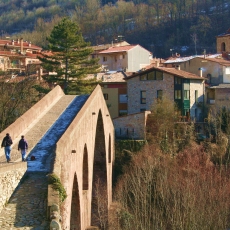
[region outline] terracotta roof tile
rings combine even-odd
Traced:
[[[188,79],[192,79],[205,80],[206,78],[201,77],[195,74],[173,68],[161,67],[155,67],[157,66],[150,68],[144,71],[138,72],[134,74],[131,76],[127,77],[127,80],[131,78],[140,76],[141,74],[150,72],[150,70],[159,70],[164,72],[167,73],[183,78]]]
[[[98,53],[101,53],[99,54],[109,53],[124,52],[130,50],[138,45],[129,45],[127,46],[112,47],[111,47],[108,49],[104,50]]]
[[[13,47],[11,48],[15,47],[16,49],[16,47],[20,48],[21,44],[20,43],[20,39],[19,42],[16,40],[15,39],[14,44],[12,44],[12,40],[0,40],[0,46],[4,46],[7,45],[9,47]],[[38,46],[32,44],[26,41],[23,41],[23,48],[25,49],[29,49],[42,50],[42,48]]]
[[[203,58],[204,60],[207,59],[206,60],[218,63],[221,65],[226,66],[230,66],[230,61],[228,60],[227,60],[220,58]]]

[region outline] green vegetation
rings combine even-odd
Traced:
[[[64,90],[66,94],[71,94],[90,93],[95,85],[99,83],[95,79],[87,80],[85,78],[86,75],[96,73],[99,67],[97,59],[89,59],[89,55],[94,51],[89,47],[89,43],[86,43],[83,38],[78,25],[67,18],[63,18],[53,29],[50,35],[47,39],[49,43],[48,48],[52,53],[39,58],[43,62],[42,64],[45,69],[51,72],[55,72],[57,75],[47,75],[44,77],[46,81],[63,86]]]
[[[206,53],[215,52],[216,48],[215,43],[215,37],[229,29],[225,26],[229,24],[229,2],[221,0],[201,0],[197,1],[191,0],[172,0],[168,1],[160,0],[154,0],[112,1],[86,0],[67,0],[63,1],[57,0],[41,0],[31,1],[25,0],[21,1],[17,0],[10,1],[0,0],[0,22],[1,32],[0,36],[4,38],[9,35],[13,38],[21,37],[43,47],[46,43],[45,39],[50,33],[53,26],[64,17],[70,16],[72,21],[79,24],[85,39],[93,45],[115,42],[119,35],[132,44],[140,44],[152,52],[154,56],[161,57],[167,57],[176,52],[183,54],[201,54],[206,48]],[[188,48],[181,49],[182,45]]]
[[[61,183],[60,179],[58,178],[56,174],[52,173],[53,174],[49,174],[48,177],[48,183],[52,185],[53,189],[58,191],[59,192],[59,196],[62,203],[65,199],[66,199],[67,195],[65,190],[62,184]]]
[[[126,143],[124,148],[119,142],[116,154],[114,174],[118,176],[114,179],[114,205],[109,217],[111,228],[119,230],[140,229],[152,230],[154,228],[163,230],[170,229],[182,230],[187,229],[227,229],[230,225],[229,217],[230,211],[230,190],[229,167],[230,159],[229,154],[230,144],[229,140],[230,112],[228,108],[219,109],[210,111],[207,121],[204,125],[204,129],[209,132],[211,137],[200,142],[196,141],[195,125],[191,122],[178,122],[178,117],[176,107],[170,100],[164,98],[154,106],[152,112],[149,116],[147,123],[147,130],[148,144],[145,145],[137,152],[126,150],[130,145]]]

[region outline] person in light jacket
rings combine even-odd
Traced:
[[[22,134],[21,139],[19,142],[18,147],[18,151],[21,150],[22,160],[22,161],[26,161],[26,152],[28,148],[28,144],[26,140],[25,140],[23,135]]]

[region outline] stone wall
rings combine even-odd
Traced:
[[[218,36],[216,40],[217,53],[222,53],[220,52],[225,51],[230,52],[230,36],[228,35],[226,36]],[[222,50],[221,47],[222,43],[225,43],[225,50]]]
[[[157,97],[157,90],[161,90],[163,91],[163,95],[167,97],[172,100],[174,100],[174,76],[166,73],[163,73],[163,80],[151,80],[141,81],[139,77],[138,76],[127,80],[128,98],[128,114],[131,114],[138,113],[145,110],[147,111],[151,110],[154,102],[155,104]],[[140,92],[142,91],[146,91],[146,104],[141,104],[141,97]]]
[[[67,197],[63,203],[59,203],[58,195],[51,189],[49,190],[48,199],[48,207],[49,211],[48,215],[53,216],[57,216],[52,219],[50,229],[55,226],[58,229],[71,229],[70,224],[72,220],[71,213],[72,205],[75,205],[72,199],[72,195],[77,195],[79,202],[79,206],[80,210],[74,211],[80,215],[81,227],[79,230],[84,230],[91,225],[91,205],[93,190],[93,179],[96,175],[94,170],[95,166],[95,160],[99,158],[94,154],[101,154],[106,158],[104,164],[101,165],[105,175],[107,187],[108,207],[109,207],[112,201],[112,168],[114,161],[114,129],[112,121],[100,86],[98,85],[78,113],[68,128],[56,144],[56,155],[53,168],[53,172],[59,177],[67,193]],[[84,189],[85,180],[88,180],[88,186]],[[72,194],[76,191],[74,186],[78,187],[78,194]],[[60,223],[59,218],[60,214],[62,218],[62,222]],[[100,148],[101,142],[104,146],[104,148]],[[87,159],[86,164],[82,163]],[[97,138],[103,138],[103,141],[99,139]],[[87,175],[83,174],[87,171]],[[112,160],[108,161],[110,157]],[[99,134],[104,133],[104,135]]]
[[[5,166],[1,166],[0,169],[0,195],[1,193],[0,200],[0,213],[8,201],[15,189],[18,185],[20,181],[25,173],[27,169],[27,162],[20,162],[18,163],[12,164],[8,164]]]
[[[0,141],[5,137],[6,133],[10,133],[11,136],[13,140],[20,136],[22,132],[24,132],[29,126],[33,124],[34,121],[43,115],[47,112],[49,108],[53,106],[64,94],[60,86],[56,86],[55,88],[46,95],[38,102],[31,108],[20,117],[12,124],[0,133]],[[0,151],[0,155],[4,155],[4,152],[2,148]]]
[[[115,137],[118,139],[124,139],[122,138],[129,139],[134,139],[145,140],[146,136],[144,135],[146,134],[145,130],[147,117],[151,112],[149,111],[145,111],[145,112],[133,114],[128,115],[113,119],[113,123],[115,128]]]

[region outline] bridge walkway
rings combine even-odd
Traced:
[[[0,229],[6,230],[17,229],[26,229],[41,230],[49,229],[46,217],[47,191],[48,186],[47,175],[50,171],[50,162],[52,158],[52,154],[56,143],[74,118],[89,96],[78,96],[64,95],[52,108],[23,133],[30,147],[28,153],[29,156],[35,156],[35,160],[31,162],[30,157],[27,158],[27,171],[22,181],[0,214]],[[12,160],[10,164],[21,160],[21,155],[17,149],[17,145],[20,138],[17,140],[13,140],[14,144],[12,150],[11,158]],[[0,156],[0,164],[7,164],[4,156]]]

